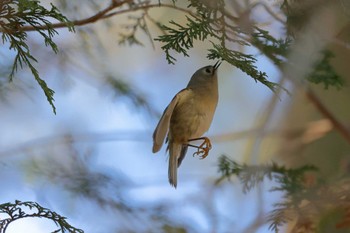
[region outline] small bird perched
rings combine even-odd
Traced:
[[[167,138],[169,154],[169,161],[168,176],[170,184],[176,188],[177,184],[177,170],[185,156],[189,145],[198,149],[193,155],[200,155],[201,160],[207,156],[211,146],[210,140],[206,137],[201,137],[210,127],[218,101],[218,89],[217,70],[221,63],[217,61],[214,66],[206,66],[196,71],[191,78],[186,88],[177,93],[165,110],[153,134],[153,153],[158,152],[162,146],[167,133]],[[201,146],[191,145],[190,141],[203,140]]]

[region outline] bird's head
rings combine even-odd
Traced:
[[[214,65],[206,66],[199,69],[195,72],[191,78],[190,82],[189,82],[187,87],[195,87],[203,85],[205,85],[212,82],[217,79],[217,70],[221,64],[220,60],[219,62],[218,60]]]

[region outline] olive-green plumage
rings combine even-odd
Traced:
[[[177,186],[177,170],[186,154],[189,140],[201,137],[209,128],[218,102],[218,90],[217,69],[221,63],[217,62],[214,66],[206,66],[196,71],[191,78],[186,88],[177,93],[165,110],[153,134],[153,153],[158,152],[163,144],[166,135],[167,133],[169,156],[169,165],[168,176],[170,184],[175,187]]]

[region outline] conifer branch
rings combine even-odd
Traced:
[[[69,224],[66,220],[66,218],[48,209],[43,207],[37,203],[28,201],[24,202],[16,200],[15,203],[8,203],[0,204],[0,213],[8,216],[8,217],[0,219],[0,233],[5,233],[9,225],[17,220],[30,217],[41,218],[45,218],[53,221],[59,228],[53,232],[57,232],[65,233],[63,232],[76,233],[83,233],[84,231],[80,229],[74,227]]]
[[[232,176],[236,176],[243,186],[243,192],[248,192],[266,179],[273,181],[276,184],[270,190],[270,192],[277,191],[284,193],[284,197],[282,201],[275,204],[274,209],[270,212],[267,220],[270,224],[269,229],[279,233],[279,229],[292,219],[289,218],[296,216],[299,213],[298,208],[301,202],[309,199],[312,200],[310,195],[314,192],[314,189],[310,189],[305,182],[305,174],[308,172],[317,172],[317,167],[310,165],[305,165],[301,167],[293,169],[278,165],[274,163],[268,165],[250,166],[244,164],[240,164],[226,156],[221,156],[219,159],[219,172],[221,173],[221,177],[217,180],[217,184],[225,179],[228,179]]]
[[[38,34],[44,38],[44,44],[52,49],[54,53],[58,53],[58,48],[53,39],[54,35],[58,34],[56,30],[51,27],[51,23],[47,18],[52,18],[62,22],[72,31],[74,30],[68,19],[63,15],[59,11],[55,6],[51,4],[51,8],[49,11],[40,5],[39,1],[33,0],[34,1],[17,0],[13,1],[5,0],[0,3],[0,32],[2,32],[2,39],[3,43],[8,42],[10,50],[13,50],[17,53],[14,60],[11,72],[9,76],[9,80],[12,81],[18,68],[24,68],[24,66],[28,66],[32,74],[44,93],[55,114],[56,114],[56,109],[54,105],[54,91],[48,87],[45,81],[40,78],[38,71],[33,64],[37,62],[36,58],[32,55],[29,47],[27,44],[27,33],[19,29],[28,23]],[[45,29],[40,28],[45,24]]]

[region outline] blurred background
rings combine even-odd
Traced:
[[[163,111],[175,94],[186,86],[191,76],[199,68],[216,62],[205,58],[210,41],[196,42],[188,57],[176,54],[176,65],[168,65],[159,42],[152,40],[142,32],[135,33],[142,44],[130,45],[121,38],[132,30],[131,26],[145,11],[132,11],[86,25],[76,27],[76,33],[70,33],[66,28],[58,29],[59,34],[54,39],[60,49],[57,55],[43,45],[42,38],[31,32],[28,39],[32,53],[38,60],[37,67],[41,76],[55,92],[56,116],[52,111],[42,91],[27,68],[19,70],[12,82],[7,82],[8,73],[13,61],[14,53],[9,51],[6,42],[0,49],[0,126],[1,130],[0,139],[0,203],[31,200],[66,217],[68,222],[88,233],[125,232],[269,232],[265,216],[282,197],[283,193],[269,191],[274,184],[268,179],[245,195],[237,179],[215,183],[220,177],[218,170],[218,156],[225,155],[239,162],[254,165],[268,163],[272,161],[293,167],[309,163],[320,167],[321,175],[330,179],[336,179],[349,170],[350,145],[317,110],[299,89],[285,78],[295,75],[290,67],[280,70],[267,58],[254,48],[242,47],[242,52],[256,55],[258,69],[267,73],[271,81],[281,83],[290,93],[282,91],[275,94],[270,90],[227,63],[223,62],[219,70],[219,103],[210,129],[205,136],[211,138],[213,147],[208,157],[204,160],[191,156],[195,151],[190,149],[179,170],[179,182],[177,190],[168,185],[165,145],[157,155],[152,153],[152,133]],[[308,64],[308,54],[327,46],[336,54],[332,63],[345,82],[346,86],[340,89],[330,87],[326,91],[322,85],[309,86],[334,115],[348,127],[350,116],[349,100],[350,94],[347,83],[349,79],[349,6],[335,5],[327,10],[316,12],[314,21],[301,19],[293,24],[297,28],[303,28],[306,36],[296,44],[291,59],[299,57],[300,66]],[[233,9],[246,26],[253,22],[265,27],[277,38],[285,37],[286,29],[266,8],[273,10],[276,17],[286,20],[279,8],[282,1],[247,1],[227,0],[228,10]],[[58,0],[52,2],[71,20],[87,18],[107,6],[110,1],[70,1]],[[168,7],[153,7],[146,12],[152,17],[145,21],[150,34],[154,38],[163,34],[151,19],[167,24],[170,19],[180,23],[185,21],[184,12]],[[58,228],[50,221],[43,219],[24,219],[11,224],[6,233],[28,232],[32,233],[51,232]],[[326,42],[309,46],[307,37],[325,37]],[[305,11],[317,10],[312,6],[305,6]],[[187,3],[178,2],[179,7],[187,7]],[[49,1],[39,1],[49,7]]]

